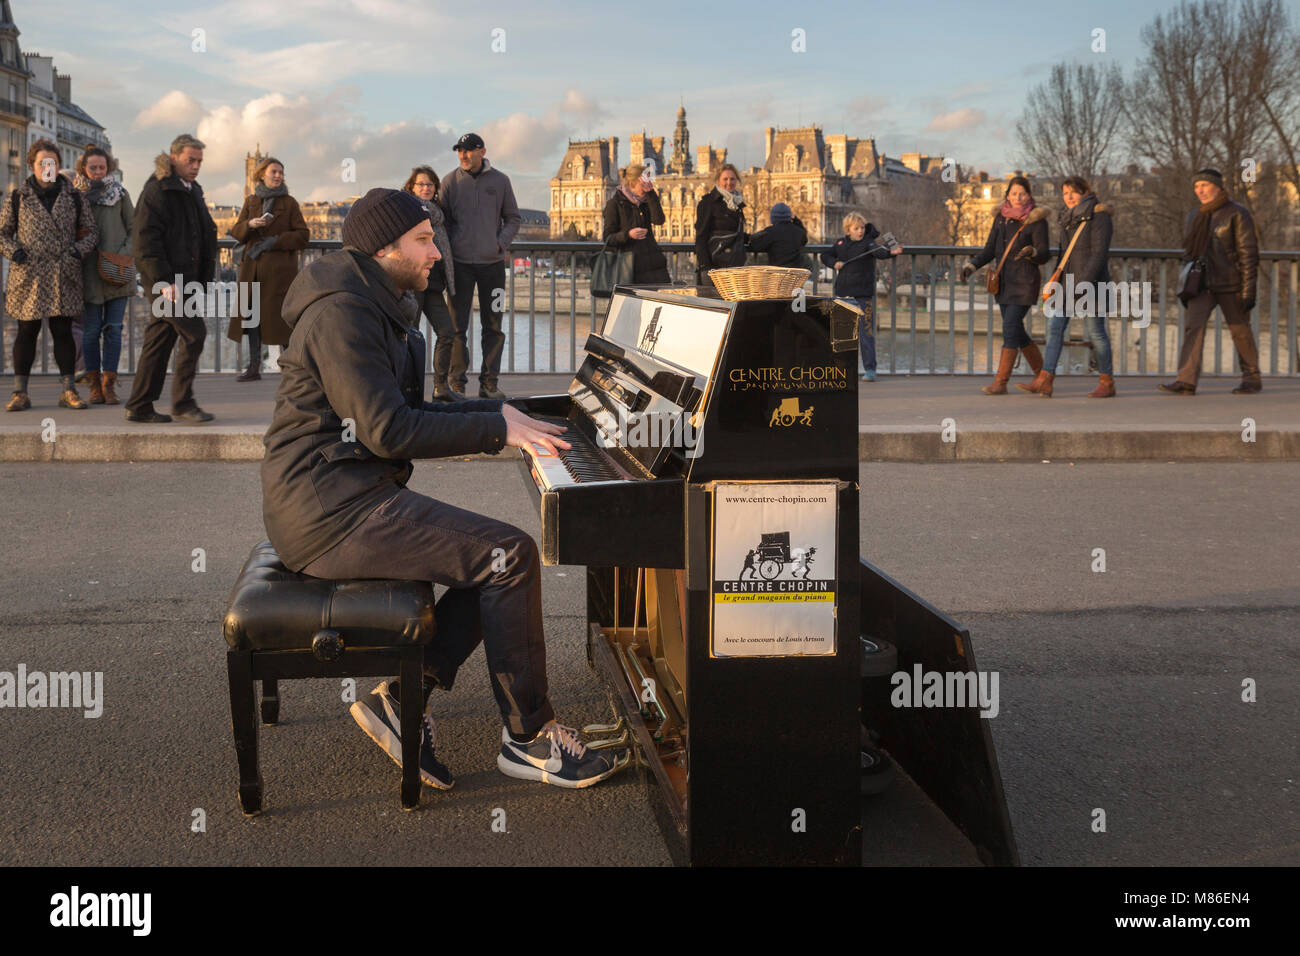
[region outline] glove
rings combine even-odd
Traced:
[[[1014,258],[1017,260],[1028,260],[1033,258],[1035,254],[1035,249],[1031,246],[1025,246]]]
[[[28,255],[25,249],[20,247],[15,250],[11,256],[11,259],[13,263],[20,265],[24,264],[28,259]]]
[[[82,259],[82,255],[80,251],[73,245],[70,250],[73,257],[79,261]]]
[[[965,282],[969,280],[976,270],[976,267],[971,263],[967,263],[962,268],[960,272],[960,281]]]
[[[1242,301],[1243,310],[1248,314],[1256,307],[1256,300],[1253,298],[1247,298]]]

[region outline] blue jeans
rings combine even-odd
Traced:
[[[1109,375],[1113,374],[1111,345],[1106,328],[1106,318],[1102,316],[1089,316],[1084,319],[1086,332],[1094,347],[1099,373]],[[1043,371],[1055,374],[1071,316],[1059,315],[1051,318],[1049,322],[1046,352],[1044,358]]]
[[[100,339],[103,338],[102,370],[116,372],[120,359],[122,329],[128,298],[120,297],[98,305],[88,303],[84,305],[82,319],[82,340],[86,371],[101,371]]]
[[[1025,328],[1024,320],[1030,310],[1030,306],[1015,304],[1002,304],[1000,308],[1002,319],[1002,334],[1003,340],[1002,347],[1006,349],[1023,349],[1031,343],[1031,339]]]
[[[855,297],[853,301],[864,310],[864,315],[859,318],[859,332],[860,350],[864,371],[875,371],[877,365],[874,333],[875,327],[874,301],[870,298],[860,298]]]

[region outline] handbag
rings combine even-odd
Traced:
[[[1000,274],[1010,252],[1019,236],[1028,224],[1027,217],[1008,243],[1000,260],[995,270],[986,274],[986,289],[988,294],[996,296],[1000,289]]]
[[[1180,273],[1177,297],[1184,306],[1192,299],[1201,294],[1206,289],[1205,274],[1205,260],[1199,257],[1183,264]]]
[[[713,236],[709,238],[708,245],[712,267],[720,268],[744,266],[746,259],[746,254],[743,230],[739,230],[734,233]]]
[[[107,252],[100,250],[98,254],[97,268],[100,278],[106,283],[113,286],[123,286],[135,283],[136,273],[133,256]]]
[[[1089,220],[1085,219],[1079,226],[1070,241],[1055,270],[1049,279],[1041,294],[1041,298],[1045,301],[1052,297],[1051,286],[1057,283],[1080,236]]]
[[[634,254],[632,250],[623,250],[609,246],[607,241],[604,248],[596,255],[593,261],[590,289],[593,297],[606,298],[611,297],[615,286],[632,284],[634,269]]]

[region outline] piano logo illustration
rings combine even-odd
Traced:
[[[649,354],[654,354],[655,348],[660,335],[659,322],[662,306],[658,306],[653,311],[650,322],[645,329],[639,343],[639,348]]]
[[[769,422],[769,427],[790,427],[797,423],[810,427],[815,406],[809,405],[806,409],[801,407],[799,397],[784,398],[779,405],[774,409]]]
[[[790,548],[790,531],[763,533],[759,544],[748,551],[738,580],[750,579],[775,580],[789,567],[789,578],[797,580],[807,580],[817,549],[813,547]]]

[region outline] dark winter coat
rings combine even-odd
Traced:
[[[125,188],[121,187],[119,197],[109,205],[91,201],[90,205],[98,228],[98,240],[95,249],[83,258],[83,299],[86,304],[101,304],[115,299],[132,296],[136,293],[136,283],[132,282],[122,285],[113,285],[104,281],[99,273],[99,251],[129,256],[133,254],[133,238],[134,206]]]
[[[140,192],[134,223],[135,264],[146,296],[154,299],[153,287],[158,283],[173,283],[178,273],[184,282],[208,282],[213,278],[217,255],[216,226],[205,204],[202,188],[196,181],[187,189],[172,169],[169,155],[164,153],[155,158],[155,170]]]
[[[1113,224],[1109,208],[1090,193],[1082,198],[1074,208],[1062,210],[1059,219],[1060,227],[1058,265],[1081,223],[1087,223],[1058,280],[1063,286],[1071,275],[1076,289],[1082,283],[1102,283],[1110,280],[1108,258],[1113,232]]]
[[[889,258],[891,254],[890,248],[880,248],[861,256],[882,235],[873,224],[867,223],[862,240],[855,241],[846,236],[838,240],[830,250],[822,252],[820,258],[822,263],[833,268],[836,262],[861,257],[837,270],[833,290],[834,295],[852,298],[873,298],[876,292],[875,260]]]
[[[649,191],[641,204],[635,204],[618,189],[604,207],[602,238],[612,247],[633,251],[633,283],[668,281],[667,261],[656,240],[653,227],[665,223],[665,218],[657,192]],[[628,230],[639,227],[648,229],[646,236],[638,240],[630,239]]]
[[[992,225],[983,250],[971,259],[971,264],[978,268],[987,264],[991,273],[1003,259],[1008,242],[1015,241],[1000,272],[999,290],[995,298],[999,305],[1016,305],[1033,306],[1039,303],[1043,280],[1040,266],[1049,260],[1051,256],[1047,223],[1048,211],[1047,207],[1037,207],[1025,218],[1023,231],[1021,221],[997,216]],[[1034,254],[1032,259],[1017,258],[1025,248],[1031,248]]]
[[[1203,258],[1206,262],[1209,290],[1216,293],[1229,293],[1237,295],[1245,302],[1254,303],[1256,299],[1259,256],[1258,236],[1252,215],[1244,205],[1231,200],[1211,215],[1210,239]],[[1188,214],[1185,232],[1190,233],[1198,211],[1194,209]]]
[[[281,315],[284,297],[298,273],[299,251],[306,248],[310,237],[309,230],[297,201],[289,195],[274,197],[272,209],[273,219],[263,228],[250,227],[249,220],[262,216],[264,201],[254,194],[246,198],[238,218],[228,232],[245,247],[237,276],[240,283],[259,282],[259,322],[262,344],[283,346],[288,344],[289,330]],[[249,245],[274,236],[276,244],[253,259],[248,255]],[[237,342],[246,330],[242,328],[241,315],[237,314],[230,319],[227,337]]]
[[[734,211],[728,208],[725,201],[716,188],[711,188],[701,199],[697,205],[695,225],[695,251],[698,270],[702,273],[714,267],[709,248],[709,239],[715,236],[726,236],[741,230],[743,242],[744,236],[744,226],[743,207]]]
[[[499,401],[468,401],[446,404],[424,402],[425,343],[416,323],[419,308],[412,294],[399,294],[375,259],[347,246],[312,263],[301,271],[286,295],[282,315],[292,334],[280,358],[281,376],[273,420],[264,438],[266,452],[261,468],[264,520],[268,536],[287,568],[296,572],[346,537],[381,503],[406,486],[413,470],[412,459],[499,451],[505,445],[506,425]],[[353,441],[344,441],[344,419],[354,424]]]
[[[83,258],[91,254],[98,240],[98,228],[90,205],[66,177],[60,177],[58,191],[50,209],[46,208],[33,185],[33,177],[29,176],[18,188],[16,202],[12,193],[6,197],[0,213],[0,253],[12,260],[5,301],[7,314],[18,320],[38,320],[55,316],[79,317],[83,308]],[[87,230],[79,241],[75,239],[78,229]]]
[[[797,216],[790,221],[773,224],[751,236],[746,243],[748,250],[757,253],[767,253],[769,265],[785,267],[801,267],[805,265],[803,250],[807,243],[807,231]]]

